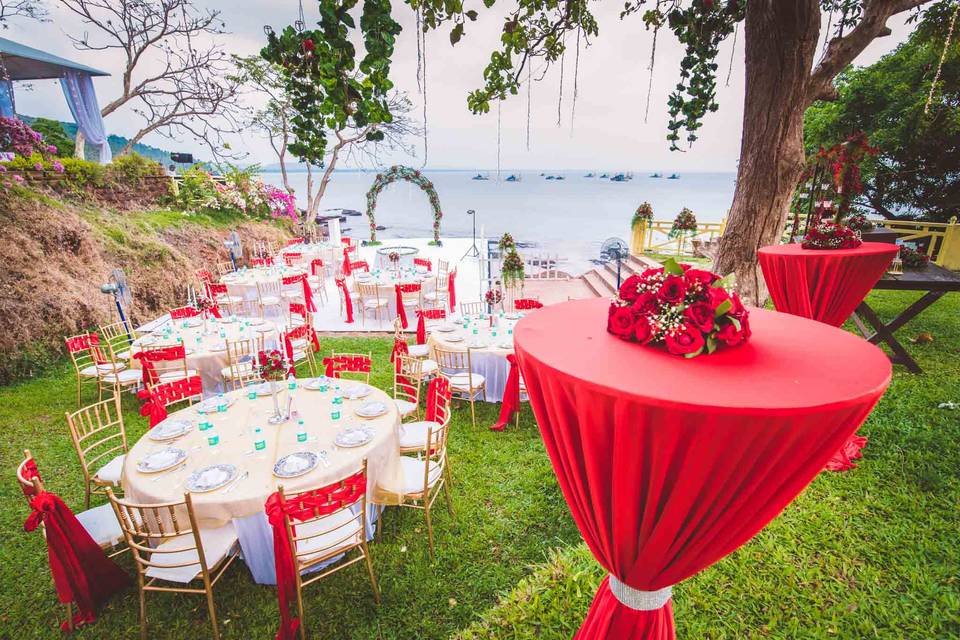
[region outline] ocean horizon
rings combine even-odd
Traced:
[[[597,258],[603,241],[613,236],[629,242],[630,221],[637,206],[644,201],[652,203],[655,219],[672,220],[684,206],[692,210],[699,221],[714,222],[723,219],[732,201],[736,172],[681,172],[676,180],[666,179],[671,174],[660,170],[664,177],[652,179],[651,172],[633,172],[633,179],[620,182],[586,176],[598,170],[501,170],[499,182],[495,170],[428,169],[423,172],[434,183],[442,208],[441,237],[472,237],[473,219],[466,210],[475,210],[477,237],[495,238],[508,231],[517,241],[528,243],[545,252],[557,253],[564,258],[564,270],[578,274],[592,267],[591,259]],[[376,223],[387,228],[378,232],[378,239],[420,238],[432,236],[433,217],[427,197],[417,186],[399,181],[384,188],[377,201]],[[366,213],[366,194],[373,182],[375,171],[347,170],[335,172],[321,204],[321,210],[344,208]],[[300,207],[306,207],[306,173],[293,171],[289,176]],[[362,239],[370,233],[366,216],[347,218],[346,233]],[[281,185],[280,172],[264,171],[261,175],[267,183]],[[563,180],[547,180],[547,176],[562,176]],[[509,175],[517,176],[517,181],[506,182]],[[473,180],[477,174],[490,179]],[[605,171],[610,177],[619,172]]]

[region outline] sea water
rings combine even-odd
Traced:
[[[718,222],[725,216],[731,204],[735,185],[735,173],[684,173],[677,179],[649,177],[652,172],[635,172],[633,179],[619,182],[598,178],[604,170],[550,171],[546,170],[502,171],[498,182],[495,171],[425,171],[425,175],[435,184],[443,212],[441,235],[447,237],[471,237],[473,221],[467,210],[476,210],[477,237],[496,238],[509,231],[517,241],[532,243],[545,252],[558,253],[566,259],[566,270],[577,274],[591,267],[590,259],[598,257],[602,241],[615,236],[629,242],[630,220],[640,202],[650,201],[657,220],[672,220],[683,206],[690,208],[701,222]],[[432,233],[432,214],[427,196],[417,186],[404,182],[398,182],[384,188],[377,201],[376,222],[387,229],[378,232],[378,239],[429,237]],[[335,172],[324,196],[321,209],[345,208],[366,213],[366,194],[373,182],[375,172]],[[369,233],[367,217],[347,217],[346,233],[362,238]],[[306,173],[290,173],[290,180],[302,208],[306,205]],[[271,184],[281,185],[280,173],[263,173],[263,179]],[[547,176],[563,176],[563,180],[548,180]],[[472,180],[478,173],[490,179]],[[509,175],[517,176],[518,181],[506,182]],[[617,171],[605,171],[611,177]]]

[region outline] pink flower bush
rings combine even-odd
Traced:
[[[0,151],[10,151],[27,158],[36,153],[42,155],[55,152],[55,147],[51,145],[44,145],[42,135],[34,130],[24,122],[16,118],[0,117]],[[51,147],[54,151],[50,151]]]

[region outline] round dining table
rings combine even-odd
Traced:
[[[411,269],[389,270],[374,269],[369,272],[354,270],[352,277],[356,290],[359,291],[357,284],[373,284],[377,286],[378,297],[388,303],[388,314],[390,318],[396,317],[397,310],[395,289],[396,285],[409,285],[418,284],[422,285],[422,293],[433,291],[436,285],[436,276],[423,268]]]
[[[221,392],[226,388],[222,370],[228,366],[227,340],[255,339],[263,336],[265,349],[279,349],[280,332],[286,327],[263,319],[224,315],[221,319],[210,318],[205,321],[199,317],[170,321],[161,327],[134,340],[130,350],[131,355],[137,353],[142,346],[184,344],[188,369],[196,370],[201,377],[205,395]],[[131,368],[140,368],[140,359],[130,358]]]
[[[668,640],[675,638],[671,601],[672,587],[736,550],[770,522],[812,481],[835,451],[865,420],[890,383],[892,365],[880,349],[846,331],[788,314],[750,308],[751,337],[745,344],[690,359],[670,354],[658,347],[623,341],[606,332],[609,300],[570,301],[543,308],[520,321],[515,330],[516,355],[547,451],[566,502],[587,545],[609,575],[602,582],[576,638]]]
[[[278,264],[284,264],[283,254],[293,253],[302,255],[302,260],[301,264],[303,268],[309,270],[311,262],[315,259],[322,259],[324,266],[336,267],[342,258],[341,248],[328,243],[298,243],[300,244],[289,245],[283,248],[276,256],[275,261]]]
[[[238,390],[177,411],[144,435],[126,454],[121,482],[127,498],[147,505],[182,500],[189,475],[212,465],[234,465],[234,479],[216,490],[190,493],[199,525],[212,528],[234,523],[246,563],[257,583],[275,584],[271,529],[265,516],[265,501],[280,486],[293,491],[320,487],[344,477],[367,460],[368,537],[372,536],[377,504],[395,504],[404,482],[400,465],[398,431],[401,419],[393,401],[382,391],[370,386],[368,396],[351,400],[346,394],[355,383],[347,380],[328,380],[327,391],[307,389],[309,379],[301,379],[292,394],[291,419],[279,425],[269,424],[268,417],[275,412],[273,399],[267,392],[250,400],[247,390]],[[300,477],[280,479],[273,473],[276,462],[288,454],[306,451],[317,455],[317,466]],[[138,463],[147,455],[170,446],[185,451],[186,461],[167,471],[148,473],[138,471]],[[356,447],[337,446],[335,438],[344,431],[363,427],[373,431],[371,441]],[[164,424],[182,420],[190,424],[188,433],[170,441],[155,440],[150,435],[163,433]],[[387,410],[382,416],[367,419],[359,417],[356,410],[370,401],[383,403]],[[279,383],[278,404],[285,413],[291,393],[286,383]],[[261,429],[266,446],[260,451],[255,449],[255,429]],[[298,442],[299,418],[305,423],[306,442]],[[217,411],[217,405],[228,403],[224,411]],[[333,402],[340,388],[341,403]],[[212,435],[219,441],[214,445],[209,444]],[[213,426],[201,431],[203,422]]]
[[[500,313],[495,315],[495,323],[491,325],[489,313],[478,316],[467,316],[441,322],[432,328],[427,339],[431,352],[431,357],[436,360],[433,348],[439,348],[449,351],[470,351],[471,372],[484,376],[486,393],[486,402],[502,402],[510,367],[506,357],[514,352],[513,334],[516,323],[524,316],[520,313],[506,314]]]
[[[299,266],[289,267],[282,264],[275,264],[274,266],[243,268],[225,275],[221,277],[220,282],[227,285],[228,295],[241,297],[245,302],[256,302],[258,298],[258,284],[273,283],[279,285],[284,277],[302,274],[307,272],[307,268]]]

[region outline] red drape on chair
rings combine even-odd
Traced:
[[[349,253],[347,249],[344,249],[343,254],[344,258],[343,260],[342,271],[344,276],[351,276],[351,271]]]
[[[886,271],[899,249],[895,244],[866,242],[856,249],[822,250],[803,249],[799,243],[763,247],[758,252],[759,261],[772,299],[777,310],[812,319],[839,327],[852,313]]]
[[[353,308],[352,301],[348,287],[344,278],[337,278],[335,281],[336,285],[341,291],[343,296],[346,315],[346,323],[353,323]]]
[[[32,512],[24,524],[25,531],[34,531],[42,522],[45,528],[49,563],[59,600],[64,603],[76,602],[78,611],[72,620],[74,626],[95,622],[98,610],[109,598],[129,585],[130,580],[126,573],[111,560],[83,527],[72,512],[57,495],[44,491],[32,497],[30,501]],[[66,631],[69,627],[69,621],[61,626]]]
[[[892,366],[880,350],[850,333],[791,315],[751,309],[752,339],[745,344],[688,360],[656,348],[625,342],[606,333],[609,301],[589,300],[550,305],[520,321],[514,331],[517,357],[546,448],[574,520],[596,559],[614,578],[603,583],[576,638],[672,640],[674,635],[668,588],[711,565],[746,542],[779,513],[815,477],[833,453],[864,421],[889,384]]]
[[[451,313],[455,311],[456,300],[455,281],[457,271],[454,270],[449,273],[448,282],[448,289],[449,309]]]
[[[503,431],[512,418],[515,412],[519,410],[520,406],[520,375],[515,354],[508,354],[506,357],[510,367],[505,385],[501,409],[498,420],[490,429],[494,431]]]
[[[426,341],[426,333],[425,322],[427,319],[434,320],[446,319],[446,310],[442,308],[432,309],[418,309],[416,311],[418,318],[416,333],[417,344],[424,344]]]
[[[397,316],[400,320],[402,328],[404,329],[408,328],[408,322],[403,302],[402,292],[400,283],[395,286],[395,300],[397,311]]]

